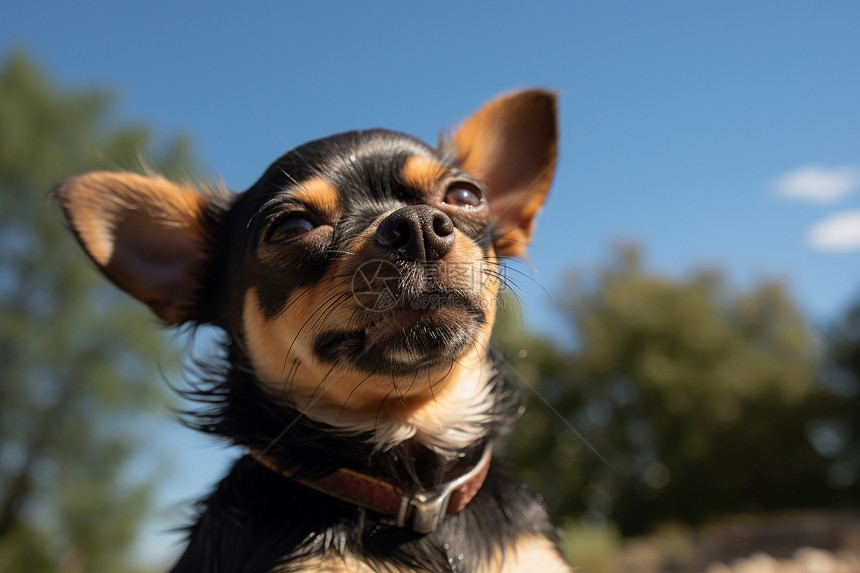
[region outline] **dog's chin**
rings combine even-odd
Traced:
[[[315,345],[317,356],[326,362],[369,372],[401,375],[450,367],[452,362],[472,347],[485,320],[483,312],[472,304],[459,304],[438,308],[417,309],[411,308],[400,308],[374,314],[371,321],[359,330],[332,330],[318,336]]]

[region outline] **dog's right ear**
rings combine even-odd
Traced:
[[[485,184],[497,235],[494,239],[496,254],[503,256],[523,256],[533,233],[536,216],[542,207],[551,184],[557,159],[558,124],[556,94],[543,90],[527,90],[507,94],[492,100],[464,122],[452,135],[450,140],[455,150],[458,164]]]
[[[189,320],[200,320],[198,295],[214,239],[212,216],[213,197],[188,186],[175,184],[159,176],[147,176],[124,172],[92,172],[65,180],[55,188],[55,192],[74,233],[86,252],[104,274],[118,286],[149,306],[156,315],[168,324],[180,324]]]

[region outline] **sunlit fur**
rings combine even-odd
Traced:
[[[474,295],[481,303],[484,315],[475,337],[463,351],[431,369],[404,373],[370,372],[354,369],[348,364],[320,363],[314,356],[313,343],[317,336],[336,326],[350,328],[361,310],[351,291],[352,285],[338,277],[355,275],[357,263],[350,253],[357,252],[371,233],[362,233],[319,281],[291,296],[274,319],[268,320],[261,309],[256,289],[247,290],[244,303],[244,329],[248,355],[258,378],[275,401],[288,400],[301,408],[305,415],[351,434],[368,434],[379,449],[386,449],[413,437],[436,450],[454,455],[483,435],[493,403],[491,380],[495,372],[486,355],[497,303],[498,278],[484,267],[494,268],[494,261],[482,262],[482,252],[463,236],[459,236],[471,264],[477,268],[482,280],[478,285],[460,284],[450,285],[461,292],[476,287]],[[377,312],[378,320],[386,320],[385,313]],[[398,357],[389,355],[388,360],[393,362]]]
[[[479,491],[463,509],[443,518],[436,530],[423,535],[391,523],[391,519],[299,484],[342,468],[378,477],[404,492],[432,491],[473,469],[488,445],[507,431],[523,409],[520,390],[506,377],[502,360],[488,348],[502,275],[497,257],[522,254],[552,179],[556,149],[555,97],[546,91],[524,91],[497,98],[434,148],[408,135],[384,130],[348,132],[305,144],[280,157],[244,194],[200,191],[155,177],[99,171],[61,183],[55,190],[72,229],[91,259],[112,281],[146,304],[168,325],[216,325],[224,332],[217,355],[200,357],[184,395],[198,405],[183,416],[188,425],[248,449],[199,507],[199,517],[189,529],[189,543],[173,572],[400,571],[566,571],[542,503],[494,460]],[[389,288],[391,304],[378,305],[377,293]]]

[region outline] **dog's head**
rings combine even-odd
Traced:
[[[556,158],[557,127],[554,95],[543,91],[523,91],[492,100],[434,148],[410,136],[383,130],[349,132],[302,145],[279,158],[250,189],[239,195],[171,183],[158,176],[100,171],[69,179],[56,188],[59,199],[77,238],[102,272],[117,285],[146,304],[167,324],[212,323],[224,328],[267,393],[299,405],[316,400],[350,412],[377,411],[392,392],[399,398],[395,407],[418,411],[422,403],[446,393],[472,392],[486,367],[486,349],[495,315],[499,274],[498,257],[522,255],[550,185]]]

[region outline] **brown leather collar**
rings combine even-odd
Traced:
[[[445,483],[435,490],[405,493],[390,483],[375,477],[342,467],[323,477],[311,480],[302,479],[296,480],[306,486],[337,499],[392,517],[398,527],[408,527],[419,533],[429,533],[436,529],[444,515],[458,513],[472,500],[482,486],[490,467],[492,444],[488,444],[477,464],[460,477]],[[292,471],[280,469],[272,459],[259,452],[251,450],[250,454],[260,463],[273,471],[292,479]]]

